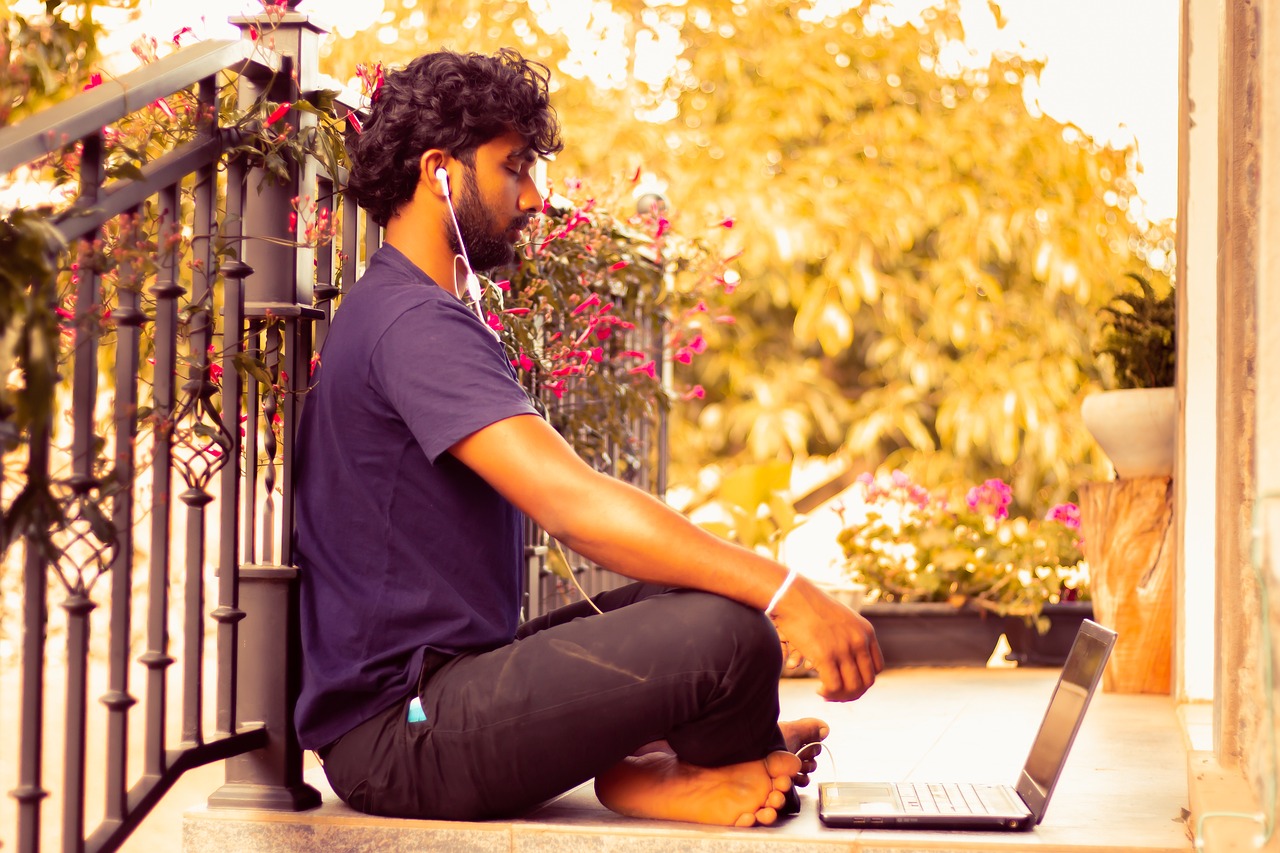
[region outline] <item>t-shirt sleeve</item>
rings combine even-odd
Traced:
[[[428,301],[406,311],[391,324],[372,351],[369,379],[371,387],[385,398],[405,422],[432,463],[458,441],[491,424],[515,415],[538,414],[508,367],[501,345],[483,325],[462,306]]]

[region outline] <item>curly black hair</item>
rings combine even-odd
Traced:
[[[389,72],[374,98],[370,117],[361,132],[348,139],[349,178],[347,187],[359,205],[367,209],[375,222],[384,227],[397,210],[412,198],[420,176],[419,162],[423,152],[436,147],[472,166],[476,148],[511,129],[520,134],[536,152],[546,157],[562,149],[557,117],[549,102],[547,67],[525,59],[516,51],[505,47],[493,56],[442,51],[417,57],[402,70]]]

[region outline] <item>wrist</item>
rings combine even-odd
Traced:
[[[777,614],[778,607],[791,589],[798,577],[797,571],[794,568],[789,570],[786,576],[777,589],[764,611],[765,615],[774,618]]]

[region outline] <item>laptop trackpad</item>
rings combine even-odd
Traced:
[[[874,783],[839,783],[825,786],[823,791],[824,811],[830,814],[857,815],[878,815],[899,814],[903,812],[900,799],[894,785]]]

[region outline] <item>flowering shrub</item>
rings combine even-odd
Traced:
[[[705,241],[682,234],[659,208],[631,216],[618,212],[631,201],[590,194],[580,181],[570,180],[531,223],[528,239],[511,279],[491,283],[487,321],[505,343],[510,360],[536,403],[583,457],[621,473],[646,467],[635,454],[658,445],[644,436],[674,399],[702,398],[702,386],[671,385],[664,361],[686,366],[709,348],[704,332],[709,324],[733,320],[714,314],[712,292],[725,287],[725,261]]]
[[[992,479],[968,491],[963,507],[953,508],[945,499],[937,499],[898,470],[887,476],[862,475],[858,480],[860,503],[844,508],[845,525],[838,538],[847,559],[847,570],[886,602],[949,602],[958,607],[968,603],[1001,615],[1019,616],[1046,629],[1047,621],[1037,619],[1044,604],[1088,598],[1088,571],[1080,550],[1078,509],[1073,503],[1054,506],[1043,520],[1007,517],[1012,490],[1002,480]]]

